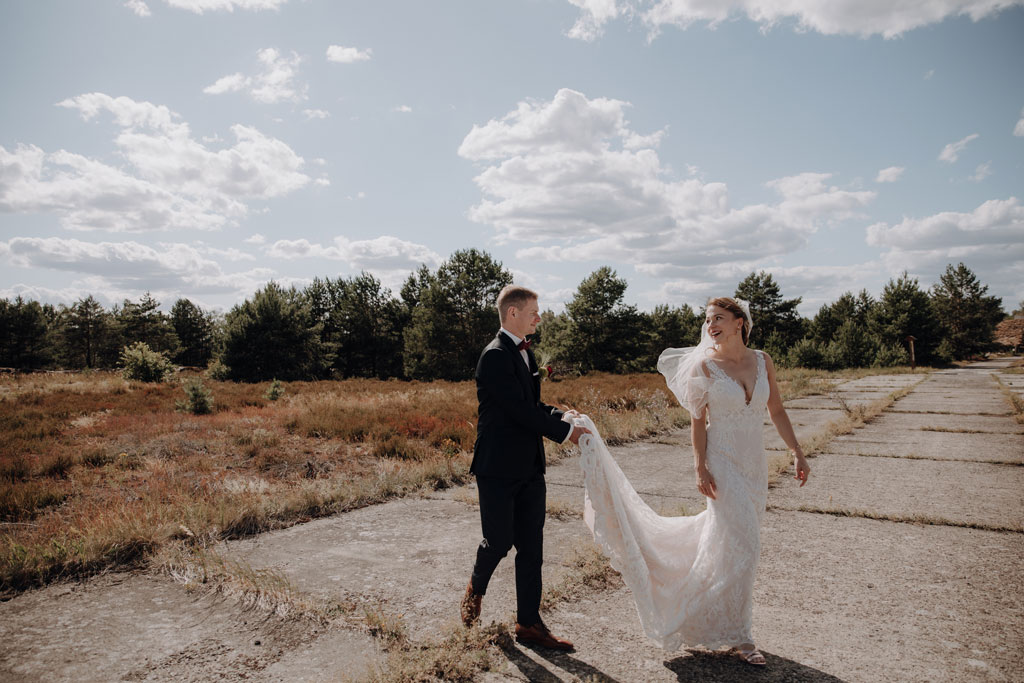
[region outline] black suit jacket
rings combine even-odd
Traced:
[[[540,401],[540,379],[532,351],[528,350],[529,368],[510,337],[499,332],[495,339],[482,351],[476,370],[476,381],[479,406],[474,457],[470,471],[478,475],[511,478],[525,478],[545,470],[543,437],[562,443],[572,428],[570,424],[561,420],[563,412]]]

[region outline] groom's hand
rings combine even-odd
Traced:
[[[575,445],[578,445],[579,439],[583,434],[591,434],[592,432],[587,428],[580,426],[574,426],[572,431],[569,437],[569,441]]]

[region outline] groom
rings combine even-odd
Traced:
[[[542,436],[563,444],[566,440],[576,444],[581,435],[590,431],[562,420],[563,412],[540,401],[540,378],[536,361],[525,337],[534,332],[540,320],[537,293],[523,287],[509,285],[500,292],[497,301],[501,329],[496,337],[482,352],[476,370],[476,385],[479,404],[477,434],[471,471],[477,478],[483,539],[478,548],[472,575],[461,604],[461,618],[468,627],[478,620],[483,596],[493,571],[512,547],[516,548],[515,568],[517,600],[516,637],[518,641],[560,650],[572,650],[572,643],[554,636],[542,622],[539,614],[545,509],[544,450]]]

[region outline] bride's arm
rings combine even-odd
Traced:
[[[695,471],[698,491],[705,496],[716,499],[717,489],[716,484],[707,466],[706,452],[707,440],[706,417],[707,406],[701,409],[699,416],[691,416],[691,439],[695,460]]]
[[[762,351],[766,366],[766,371],[769,382],[770,392],[767,407],[772,421],[779,435],[794,454],[794,464],[796,472],[796,479],[800,481],[802,486],[806,483],[810,470],[785,409],[777,383],[774,365],[769,355]]]

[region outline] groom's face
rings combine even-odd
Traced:
[[[525,338],[529,334],[534,333],[541,319],[539,312],[539,303],[537,299],[533,299],[524,304],[522,308],[511,307],[509,310],[509,318],[506,322],[506,329],[521,338]]]

